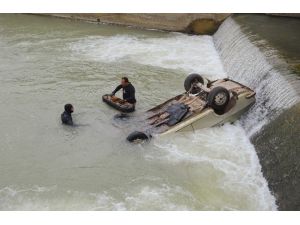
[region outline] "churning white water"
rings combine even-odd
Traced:
[[[181,70],[187,73],[197,72],[208,76],[212,78],[226,77],[217,53],[214,47],[211,36],[189,36],[179,33],[165,34],[164,37],[155,38],[147,37],[147,35],[138,36],[134,35],[118,35],[110,37],[96,36],[87,37],[75,43],[71,44],[71,48],[80,55],[83,55],[91,60],[109,62],[129,61],[145,65],[149,65],[168,69]]]
[[[223,72],[230,60],[221,61],[226,51],[222,49],[221,33],[217,33],[214,38],[221,53],[221,59],[211,36],[191,36],[180,34],[145,31],[109,26],[96,26],[55,19],[21,15],[0,15],[0,30],[1,51],[0,78],[1,84],[0,119],[2,125],[0,129],[0,210],[55,210],[59,209],[76,210],[276,210],[275,201],[261,172],[261,168],[254,148],[247,135],[249,128],[257,121],[251,121],[251,115],[258,117],[256,108],[249,113],[243,123],[239,123],[201,130],[191,133],[176,133],[163,138],[153,139],[149,144],[131,145],[124,140],[131,130],[124,125],[116,126],[111,119],[116,112],[100,102],[100,96],[111,91],[123,75],[129,76],[137,90],[137,114],[183,91],[183,82],[186,75],[191,72],[205,74],[210,80],[233,75]],[[66,101],[75,104],[74,121],[82,126],[72,128],[63,127],[59,121],[59,116]],[[259,83],[254,76],[245,78],[241,75],[234,78],[251,86]],[[258,100],[263,97],[258,90]],[[275,105],[274,100],[269,100],[271,105]]]
[[[249,136],[251,136],[257,132],[272,119],[280,114],[284,109],[288,109],[300,100],[299,96],[294,87],[300,87],[300,81],[295,78],[287,69],[287,65],[279,58],[277,52],[273,49],[269,48],[261,50],[258,46],[263,45],[262,41],[249,41],[256,37],[244,34],[238,24],[233,19],[228,18],[220,27],[214,37],[215,44],[223,63],[225,71],[229,77],[250,87],[257,92],[255,106],[245,115],[241,121]]]

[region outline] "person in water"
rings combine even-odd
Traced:
[[[65,111],[61,114],[61,119],[63,124],[67,125],[71,125],[72,126],[73,124],[72,115],[71,115],[74,111],[74,106],[73,108],[72,104],[66,104],[64,107]]]
[[[135,90],[134,86],[130,83],[127,77],[123,77],[121,80],[121,84],[117,86],[113,92],[110,94],[113,96],[121,89],[123,89],[123,100],[124,100],[132,104],[134,104],[136,103],[135,94]]]

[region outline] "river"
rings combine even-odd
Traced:
[[[0,210],[276,210],[275,198],[270,192],[253,145],[248,134],[257,129],[257,121],[248,122],[250,117],[236,123],[197,131],[193,133],[177,133],[161,138],[156,138],[147,144],[133,145],[124,141],[131,128],[115,123],[112,118],[117,112],[100,102],[102,94],[110,93],[124,75],[128,76],[136,88],[138,102],[136,115],[184,91],[183,82],[188,73],[194,72],[205,74],[210,80],[228,76],[217,50],[212,36],[191,36],[183,34],[141,30],[109,25],[97,25],[39,16],[2,14],[0,18],[0,80],[1,84],[0,113]],[[74,120],[78,127],[63,127],[59,119],[65,103],[72,103],[75,109]]]

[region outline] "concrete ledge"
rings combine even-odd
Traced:
[[[300,18],[300,13],[265,13],[268,15],[274,16],[289,17],[296,18]]]

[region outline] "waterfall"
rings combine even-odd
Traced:
[[[258,131],[282,112],[297,103],[300,99],[295,87],[300,87],[300,82],[288,69],[288,65],[282,60],[274,49],[267,47],[265,42],[258,40],[255,36],[244,33],[239,25],[231,18],[227,18],[213,37],[216,48],[219,52],[223,65],[228,77],[244,84],[256,91],[256,104],[241,118],[240,122],[250,137]]]

